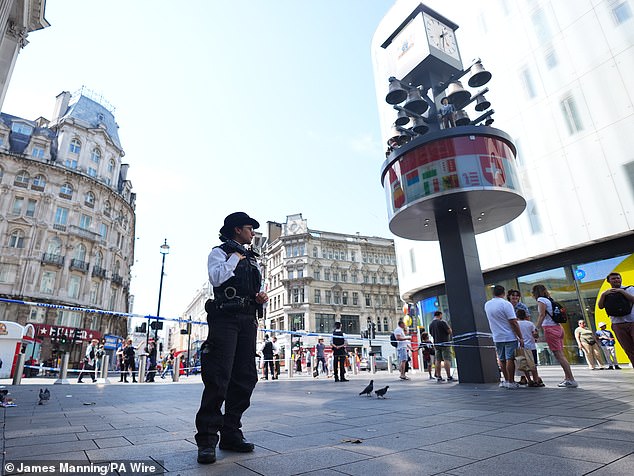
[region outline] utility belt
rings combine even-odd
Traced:
[[[259,307],[254,298],[250,297],[244,297],[238,296],[235,288],[231,287],[225,288],[223,293],[218,296],[213,300],[208,300],[205,305],[205,310],[209,313],[215,310],[231,313],[242,312],[249,312],[254,311]]]

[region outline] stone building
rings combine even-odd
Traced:
[[[2,105],[19,51],[28,44],[27,38],[29,33],[50,26],[44,17],[46,0],[1,0],[0,5],[0,108]]]
[[[391,239],[313,230],[309,229],[301,214],[288,215],[285,223],[268,222],[268,241],[263,251],[265,274],[265,286],[269,294],[269,302],[262,327],[274,330],[294,330],[323,333],[329,333],[333,330],[335,321],[340,321],[346,334],[359,336],[371,323],[375,325],[376,334],[388,335],[396,326],[398,318],[402,315],[402,303],[399,296],[394,243]]]
[[[135,200],[131,182],[126,178],[128,165],[122,163],[124,152],[120,143],[112,106],[83,88],[75,95],[65,92],[58,95],[51,121],[41,117],[31,120],[0,113],[0,247],[0,297],[47,304],[87,308],[123,313],[129,310],[130,268],[134,262]],[[80,311],[0,302],[0,319],[34,324],[39,342],[28,353],[40,354],[44,360],[65,351],[71,353],[71,362],[79,360],[83,341],[92,337],[123,336],[127,334],[127,318],[109,313],[86,313]]]

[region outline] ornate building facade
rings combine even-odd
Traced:
[[[129,312],[130,267],[134,264],[135,200],[131,182],[126,178],[128,165],[121,162],[124,157],[112,108],[100,98],[96,100],[89,91],[83,89],[75,95],[63,91],[57,98],[52,120],[43,119],[29,120],[2,113],[0,119],[0,297],[19,300],[119,312]],[[62,352],[71,352],[71,361],[79,361],[82,340],[109,335],[124,337],[127,333],[127,318],[107,313],[86,313],[80,311],[0,302],[0,319],[33,324],[36,328],[42,359],[54,357]]]
[[[399,295],[394,242],[390,239],[311,230],[301,214],[288,215],[285,223],[268,222],[268,242],[263,251],[263,260],[265,267],[265,284],[270,299],[262,326],[268,329],[329,333],[333,330],[335,321],[341,321],[345,334],[358,336],[373,323],[377,334],[389,334],[396,326],[398,319],[402,314],[402,302]]]
[[[46,0],[3,0],[0,4],[0,107],[2,106],[12,72],[20,49],[28,44],[27,38],[29,33],[50,26],[44,17]]]

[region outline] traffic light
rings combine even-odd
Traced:
[[[66,344],[67,342],[67,336],[65,334],[61,334],[59,337],[60,343],[62,344]]]
[[[163,328],[163,322],[161,321],[153,321],[152,323],[151,321],[150,328],[153,330],[162,330]]]
[[[147,324],[148,323],[144,322],[139,326],[135,327],[135,332],[140,333],[146,333],[147,331]]]
[[[375,323],[371,323],[370,330],[370,338],[374,339],[376,338],[375,334],[376,332],[376,325]]]

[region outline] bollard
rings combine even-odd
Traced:
[[[54,385],[65,384],[71,384],[67,378],[68,367],[69,361],[69,353],[64,353],[63,355],[61,364],[59,372],[59,377],[54,383]]]
[[[421,374],[424,374],[425,372],[424,364],[423,359],[423,348],[419,348],[418,351],[418,358],[419,370]]]
[[[145,382],[146,378],[145,373],[146,375],[147,359],[147,355],[140,355],[139,358],[139,362],[138,379],[141,383]]]
[[[175,356],[173,366],[173,370],[172,374],[173,382],[179,382],[180,374],[180,360],[181,356],[179,355],[180,356]]]
[[[377,370],[376,369],[376,357],[375,355],[371,355],[370,358],[370,362],[371,370],[372,374],[375,374]]]
[[[19,353],[14,372],[13,378],[12,385],[18,385],[21,383],[22,375],[24,370],[25,358],[25,354]]]
[[[109,357],[108,355],[104,355],[101,360],[101,364],[99,374],[96,381],[97,384],[109,384],[110,382],[108,378],[108,373]]]
[[[389,374],[392,374],[393,372],[393,358],[392,356],[388,356],[388,370]]]
[[[292,355],[288,355],[285,360],[287,361],[285,363],[287,367],[288,377],[288,378],[292,378],[294,369],[293,368],[293,362],[291,356]]]

